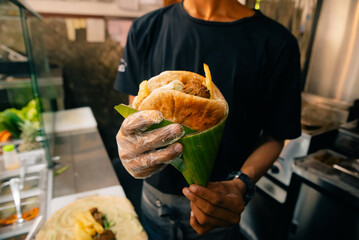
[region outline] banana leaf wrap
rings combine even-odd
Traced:
[[[189,185],[196,184],[203,186],[207,186],[216,158],[228,113],[228,104],[226,108],[226,113],[222,120],[214,126],[204,131],[199,132],[184,126],[185,134],[179,141],[183,147],[183,153],[182,157],[170,162],[177,170],[181,172]],[[138,110],[123,104],[118,105],[114,108],[125,118],[131,114],[137,112]],[[149,130],[165,126],[174,123],[165,119],[160,123],[152,126]]]

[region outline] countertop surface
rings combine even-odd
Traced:
[[[55,171],[61,167],[68,166],[67,170],[56,176],[54,176],[53,193],[53,198],[108,187],[118,185],[120,184],[104,146],[98,130],[96,128],[91,131],[77,134],[62,134],[55,138],[55,142],[54,155],[60,157],[59,166],[55,167]]]
[[[354,177],[337,170],[332,167],[313,159],[313,158],[309,156],[307,157],[295,160],[292,166],[293,172],[297,175],[302,179],[308,182],[332,195],[340,198],[354,205],[359,209],[359,178]]]

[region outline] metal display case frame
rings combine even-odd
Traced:
[[[10,108],[18,109],[27,105],[30,100],[34,100],[39,117],[39,133],[36,140],[42,143],[42,148],[17,154],[22,163],[18,169],[0,171],[0,218],[5,219],[16,210],[16,214],[20,215],[18,209],[24,211],[30,206],[39,207],[39,213],[37,217],[31,220],[15,223],[10,225],[0,226],[0,239],[21,239],[44,221],[47,213],[49,200],[52,196],[53,175],[52,170],[54,164],[52,156],[54,145],[54,138],[55,112],[58,108],[51,101],[56,98],[58,93],[55,88],[62,85],[62,78],[51,78],[51,72],[45,49],[42,30],[43,18],[36,12],[23,0],[0,0],[0,111]],[[21,182],[21,187],[6,191],[14,178]],[[0,144],[0,146],[11,143],[16,145],[21,143],[22,139],[10,139],[10,141]],[[48,96],[53,89],[52,99]],[[20,200],[15,200],[15,195],[19,196]]]
[[[50,169],[53,165],[51,154],[53,147],[54,117],[52,113],[63,106],[58,107],[56,100],[57,96],[63,95],[62,88],[62,77],[52,77],[50,74],[50,67],[47,59],[42,32],[38,30],[42,28],[42,16],[36,12],[23,0],[0,0],[0,3],[11,6],[9,11],[13,14],[11,21],[20,23],[22,33],[22,39],[13,40],[19,42],[23,41],[24,49],[24,61],[0,61],[0,73],[4,78],[0,80],[1,102],[0,111],[7,107],[14,108],[20,108],[26,105],[28,101],[34,99],[39,113],[40,126],[39,131],[39,138],[43,143],[46,154],[47,164]],[[17,7],[19,11],[11,10],[11,9]],[[0,40],[0,46],[5,46]],[[12,38],[11,34],[7,38]]]

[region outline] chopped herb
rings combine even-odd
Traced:
[[[112,227],[116,224],[115,223],[114,221],[109,221],[110,227]]]
[[[67,165],[61,168],[55,172],[55,176],[57,176],[68,169],[68,168],[71,166]]]
[[[109,229],[111,226],[110,222],[108,221],[106,215],[103,215],[102,217],[103,225],[104,229]]]

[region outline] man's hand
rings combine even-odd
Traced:
[[[179,124],[172,124],[164,127],[149,131],[145,131],[154,124],[160,123],[163,119],[161,112],[154,110],[147,110],[145,111],[140,111],[130,115],[124,120],[120,129],[116,137],[118,148],[119,156],[123,165],[132,176],[136,178],[145,178],[160,170],[172,160],[178,157],[182,154],[183,148],[180,143],[174,143],[184,135],[183,127]]]
[[[194,184],[187,188],[182,189],[184,194],[190,201],[191,207],[192,208],[190,223],[194,230],[201,235],[215,228],[222,227],[228,227],[234,224],[238,224],[240,220],[241,214],[244,209],[245,205],[243,200],[243,196],[245,191],[245,185],[241,180],[235,179],[231,181],[226,181],[209,183],[206,188]]]

